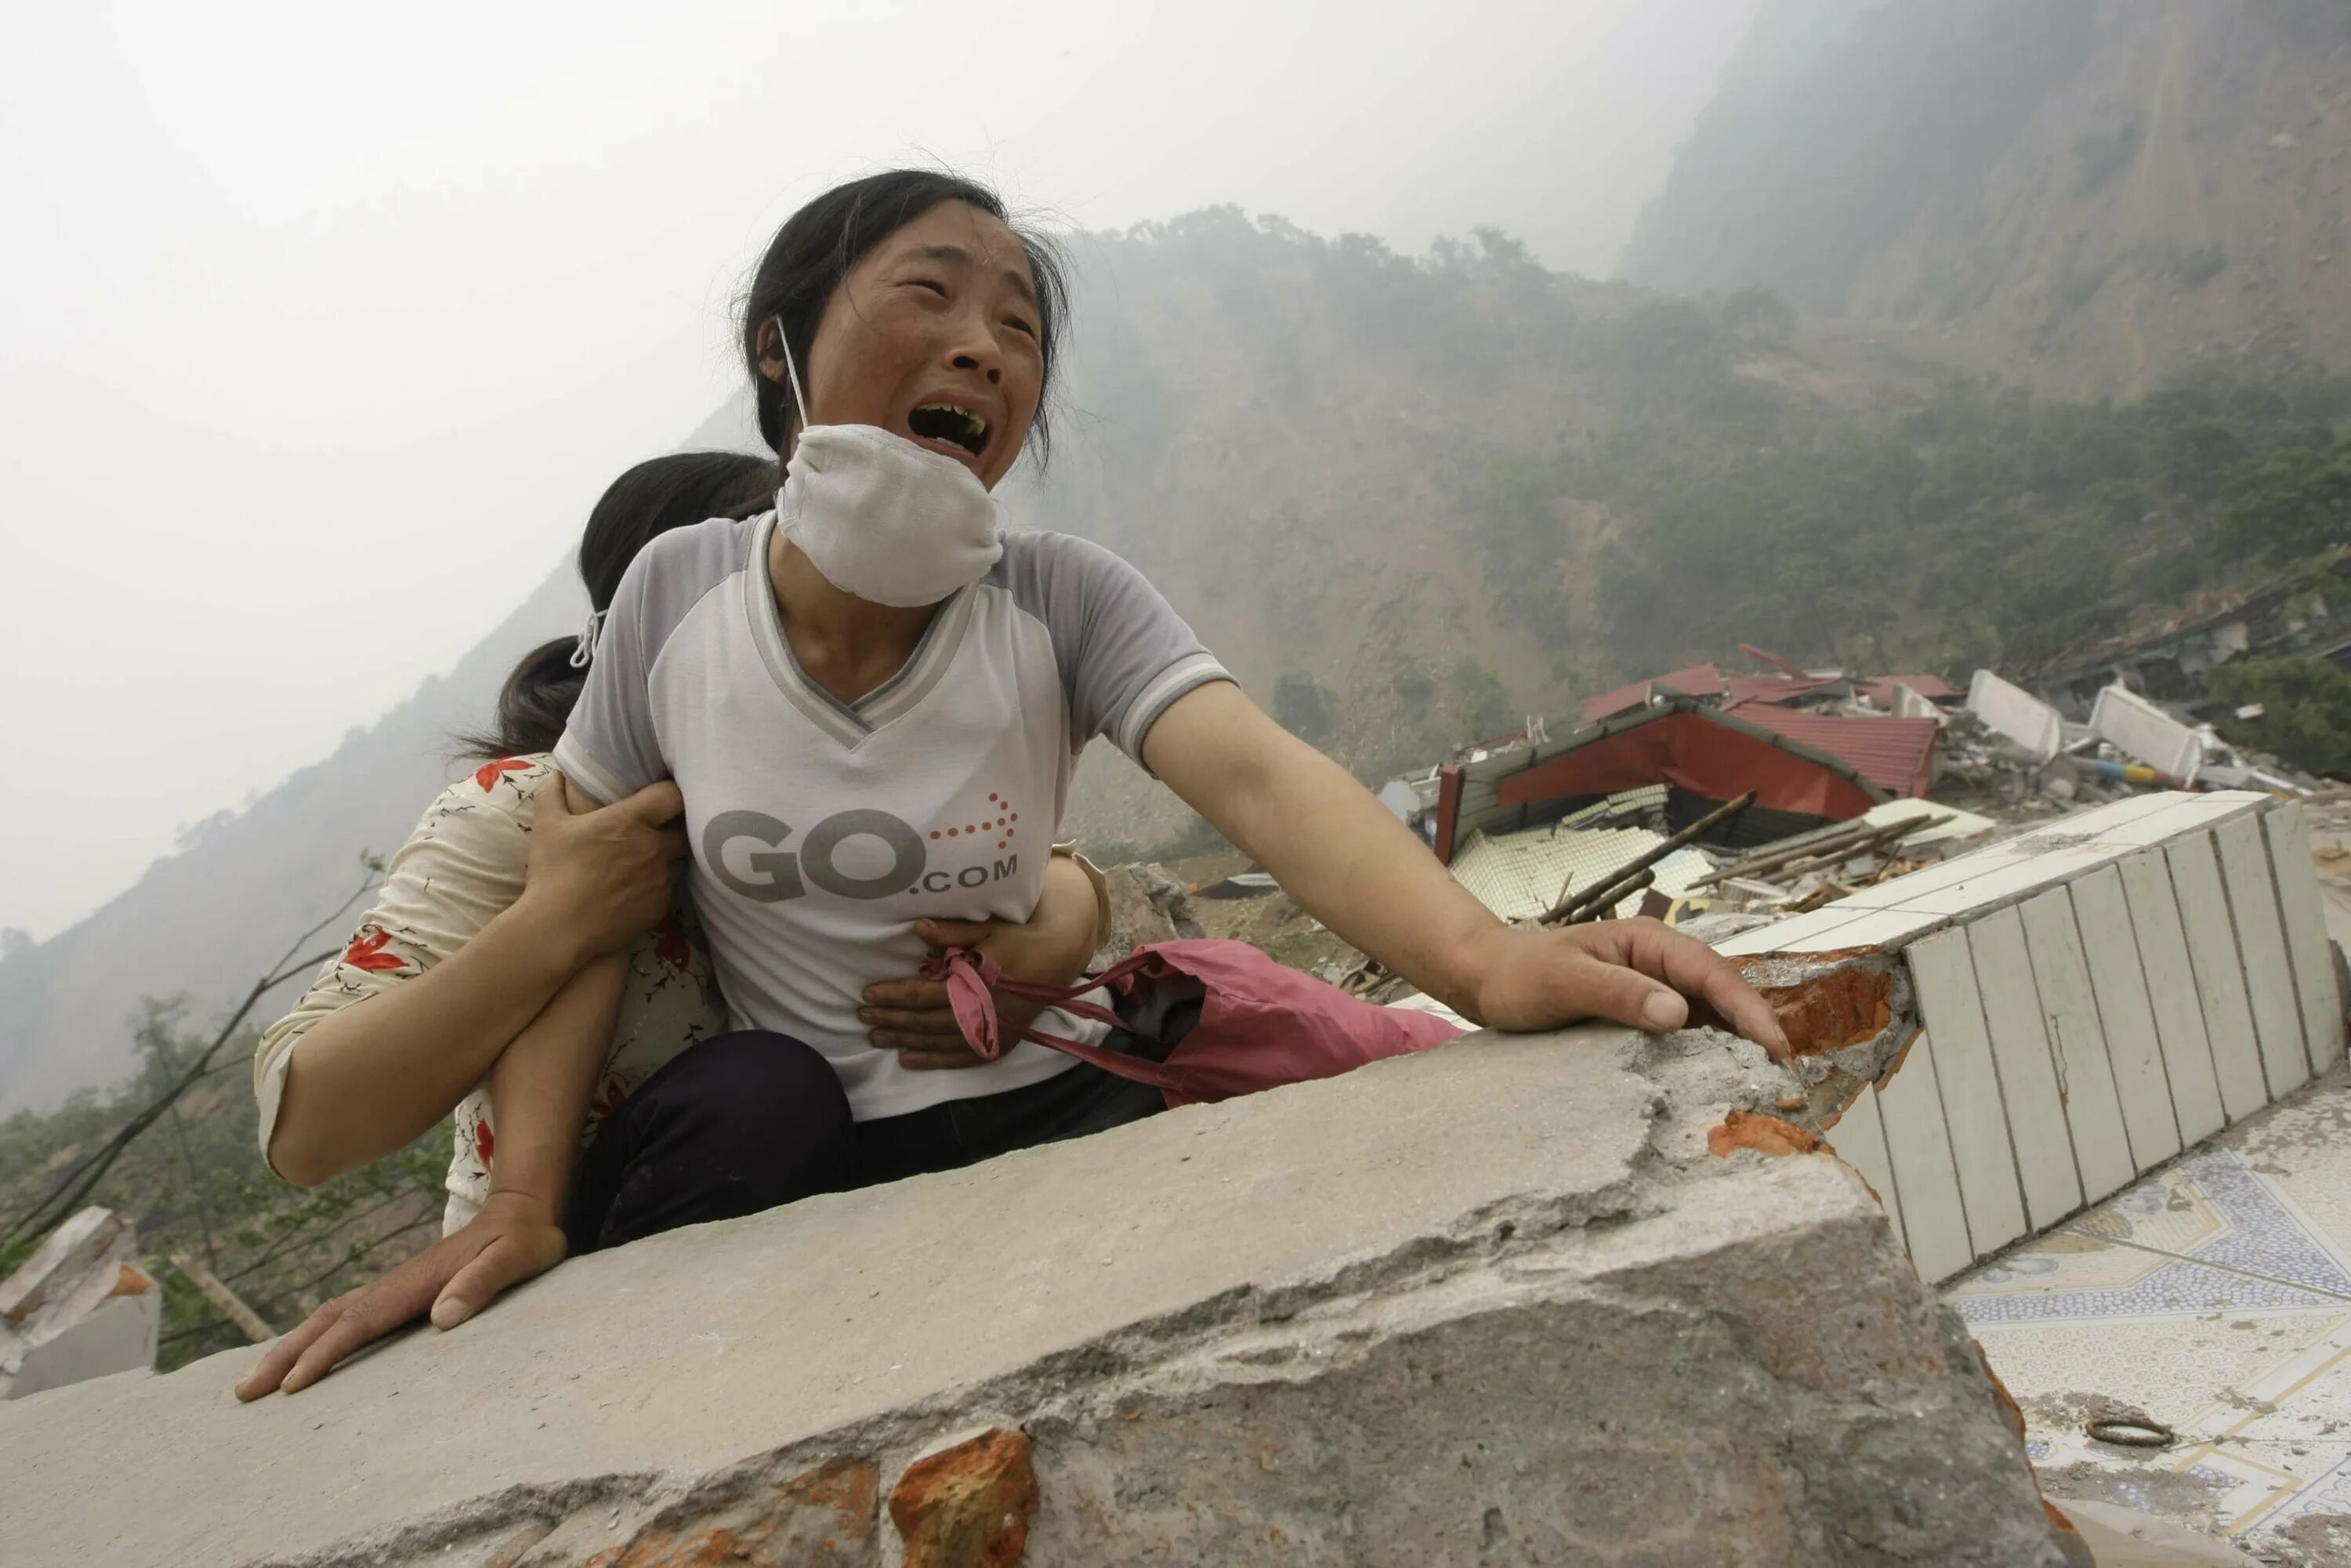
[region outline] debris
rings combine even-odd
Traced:
[[[1563,889],[1560,901],[1541,917],[1541,924],[1552,924],[1597,916],[1601,909],[1612,910],[1633,892],[1652,886],[1657,879],[1651,869],[1671,854],[1740,815],[1755,803],[1756,794],[1750,789],[1674,834],[1596,883],[1596,891],[1571,898]]]
[[[1971,680],[1966,706],[1988,728],[2017,744],[2035,761],[2044,762],[2059,754],[2063,745],[2063,717],[2057,709],[1990,671],[1979,669]]]
[[[1537,921],[1550,915],[1561,902],[1562,889],[1596,891],[1625,875],[1627,864],[1667,844],[1669,836],[1643,826],[1577,830],[1565,824],[1498,835],[1472,834],[1451,867],[1455,879],[1503,921]],[[1711,859],[1695,848],[1671,852],[1654,863],[1658,877],[1653,885],[1670,897],[1686,894],[1712,866]],[[1630,912],[1613,904],[1607,907],[1621,915]]]
[[[1196,896],[1217,900],[1262,897],[1281,891],[1270,873],[1259,871],[1240,873],[1193,890]]]
[[[23,1265],[0,1284],[0,1399],[9,1399],[113,1373],[152,1368],[160,1328],[162,1301],[156,1281],[139,1266],[135,1235],[129,1218],[110,1209],[91,1206],[59,1225]]]
[[[2204,747],[2195,729],[2167,714],[2160,706],[2116,684],[2100,691],[2091,712],[2089,726],[2098,737],[2185,788],[2192,785],[2204,760]]]
[[[1113,867],[1103,873],[1110,911],[1110,931],[1103,945],[1093,956],[1090,967],[1105,968],[1129,956],[1138,946],[1180,938],[1197,938],[1207,934],[1192,912],[1187,889],[1164,868],[1151,863]]]

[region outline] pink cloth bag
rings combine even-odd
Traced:
[[[1254,946],[1233,940],[1193,939],[1150,945],[1076,986],[1056,988],[1009,979],[986,955],[957,948],[925,961],[924,974],[944,981],[966,1041],[984,1059],[995,1060],[1005,1047],[989,988],[1058,1006],[1070,1013],[1123,1029],[1134,1028],[1114,1010],[1077,998],[1101,987],[1130,1004],[1197,996],[1198,1018],[1161,1061],[1029,1030],[1023,1037],[1163,1092],[1170,1106],[1220,1100],[1291,1082],[1334,1076],[1370,1061],[1421,1051],[1459,1035],[1459,1026],[1428,1013],[1376,1006],[1276,962]]]

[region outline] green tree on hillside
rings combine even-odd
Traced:
[[[1518,727],[1521,718],[1494,670],[1466,657],[1456,663],[1449,674],[1447,683],[1448,709],[1456,729],[1464,742],[1497,737]]]
[[[2351,443],[2336,442],[2324,446],[2284,445],[2230,467],[2220,478],[2220,498],[2224,521],[2223,546],[2232,551],[2279,561],[2351,541]]]
[[[2231,738],[2275,755],[2295,767],[2320,773],[2351,773],[2351,676],[2323,658],[2304,657],[2241,660],[2215,668],[2209,678],[2209,693],[2224,716],[2223,728]],[[2255,705],[2262,709],[2260,715],[2248,720],[2227,717],[2236,710]]]

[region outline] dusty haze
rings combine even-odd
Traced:
[[[1109,229],[1225,202],[1419,252],[1433,236],[1498,224],[1553,268],[1605,275],[1745,27],[1756,0],[1577,0],[1570,5],[794,5],[493,7],[413,5],[389,27],[362,14],[294,5],[48,7],[18,11],[1,77],[0,209],[10,213],[0,407],[13,436],[0,463],[0,665],[9,742],[0,749],[0,925],[46,938],[126,885],[186,827],[266,789],[444,668],[538,584],[613,473],[682,439],[732,388],[726,305],[766,235],[798,203],[835,180],[907,160],[946,160],[1076,226]]]

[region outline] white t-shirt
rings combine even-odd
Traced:
[[[1130,565],[1086,540],[1048,533],[1011,534],[988,577],[942,603],[905,667],[854,705],[844,705],[803,675],[787,641],[767,568],[774,516],[715,520],[657,538],[629,568],[610,610],[587,683],[553,760],[576,785],[606,802],[672,777],[684,793],[695,895],[734,1025],[789,1034],[822,1052],[839,1073],[856,1117],[869,1120],[1040,1082],[1071,1064],[1062,1054],[1024,1042],[986,1068],[913,1072],[871,1043],[856,1014],[865,985],[911,975],[927,952],[912,929],[919,917],[1029,919],[1036,904],[1078,751],[1101,734],[1138,761],[1147,730],[1179,695],[1228,675],[1164,599]],[[1102,1030],[1049,1012],[1040,1028],[1092,1040]]]

